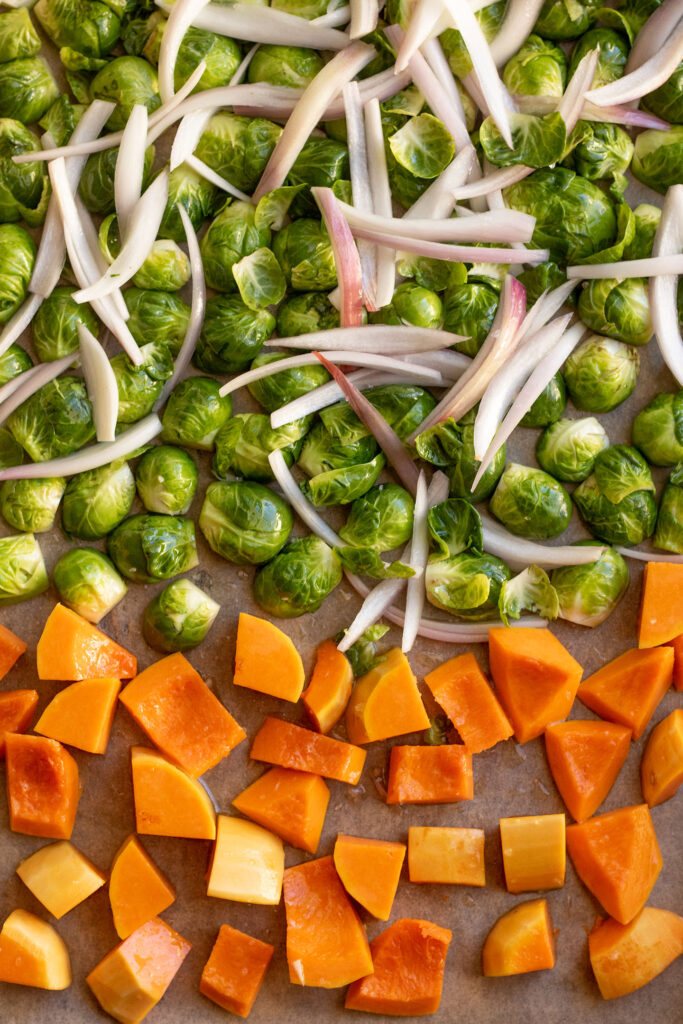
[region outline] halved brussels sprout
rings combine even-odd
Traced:
[[[404,125],[389,137],[388,142],[392,155],[399,165],[416,177],[430,179],[437,177],[452,160],[455,152],[454,140],[443,123],[431,114],[421,113],[408,119]]]
[[[264,170],[282,130],[280,126],[261,118],[240,117],[226,112],[222,112],[212,117],[199,140],[195,155],[232,184],[241,190],[250,193],[254,190]]]
[[[66,94],[62,94],[50,107],[44,116],[40,119],[39,124],[44,131],[49,131],[58,146],[65,145],[68,141],[85,109],[85,105],[71,104],[67,98]]]
[[[271,6],[276,9],[307,19],[314,19],[321,16],[326,13],[328,6],[327,0],[273,0]]]
[[[97,73],[91,83],[90,89],[92,98],[114,101],[116,105],[107,123],[107,127],[112,131],[123,129],[134,106],[139,104],[145,106],[150,114],[161,105],[157,75],[153,67],[143,58],[135,56],[121,56],[113,59]]]
[[[47,63],[42,57],[30,57],[10,61],[0,65],[0,118],[12,118],[25,124],[31,124],[39,120],[59,96],[59,89]]]
[[[33,361],[30,356],[22,347],[17,344],[12,344],[0,357],[0,386],[15,378],[33,366]]]
[[[612,445],[598,453],[595,459],[593,474],[601,494],[611,502],[616,504],[633,493],[644,490],[655,492],[655,487],[650,470],[644,458],[635,448],[625,445]]]
[[[431,556],[433,561],[451,558],[466,551],[480,555],[483,550],[482,525],[480,515],[467,500],[456,498],[448,498],[429,509],[427,520],[429,535],[437,548]]]
[[[619,78],[623,75],[630,47],[627,39],[622,33],[611,28],[600,27],[591,29],[580,38],[572,51],[569,70],[569,76],[573,76],[580,62],[590,52],[598,48],[598,63],[591,88],[595,89]]]
[[[238,295],[217,295],[208,300],[201,332],[193,358],[194,365],[205,372],[222,373],[236,373],[246,369],[275,329],[275,317],[267,310],[250,310]]]
[[[683,123],[683,60],[667,81],[642,99],[642,106],[657,116],[670,123],[679,124]]]
[[[162,439],[167,442],[209,451],[213,448],[214,442],[219,431],[230,417],[232,410],[232,400],[230,396],[221,397],[219,384],[212,378],[194,376],[180,382],[169,397],[162,419]]]
[[[365,396],[390,425],[402,440],[406,440],[422,423],[435,406],[435,400],[431,394],[423,388],[416,385],[401,384],[377,386],[366,391]],[[344,445],[350,445],[362,438],[373,438],[369,431],[345,401],[320,410],[320,419],[334,440]]]
[[[443,304],[436,292],[410,281],[405,281],[395,289],[391,303],[370,316],[370,323],[405,324],[428,328],[440,328],[443,318]]]
[[[60,285],[54,289],[50,296],[43,300],[32,321],[33,341],[37,356],[43,362],[53,361],[78,350],[79,346],[78,325],[82,324],[92,333],[97,335],[99,322],[88,303],[79,304],[72,298],[74,289]]]
[[[97,540],[107,535],[129,514],[135,495],[135,482],[128,463],[122,460],[117,460],[102,467],[80,473],[70,478],[66,487],[62,509],[62,527],[67,535],[85,540]]]
[[[28,292],[28,285],[32,274],[36,251],[35,243],[26,230],[18,225],[8,224],[0,224],[0,324],[6,323],[24,302]]]
[[[598,420],[592,417],[577,419],[561,419],[548,427],[539,438],[536,447],[536,458],[543,470],[562,482],[579,482],[587,478],[593,470],[596,457],[600,452],[609,446],[609,440],[606,432]]]
[[[496,454],[474,491],[472,485],[479,466],[474,454],[474,422],[476,414],[474,410],[457,422],[449,418],[424,431],[416,437],[415,444],[418,454],[426,461],[443,468],[449,478],[450,493],[452,497],[465,499],[473,503],[484,501],[492,494],[505,466],[506,448],[504,443]]]
[[[559,47],[535,34],[530,34],[517,53],[508,60],[503,73],[503,82],[512,94],[562,96],[567,81],[567,61],[564,53]]]
[[[667,131],[653,129],[640,132],[636,139],[631,171],[637,180],[663,195],[671,185],[683,182],[683,125],[674,125]]]
[[[157,343],[165,345],[173,357],[177,356],[186,333],[190,315],[190,308],[176,293],[131,287],[124,290],[123,295],[129,314],[127,325],[138,345]]]
[[[257,228],[254,219],[254,207],[248,202],[236,201],[225,205],[212,222],[201,241],[201,251],[207,284],[218,291],[235,292],[237,287],[232,269],[234,265],[244,257],[271,243],[271,231],[266,227]]]
[[[265,82],[278,86],[287,86],[295,88],[305,88],[324,66],[323,60],[315,50],[295,46],[275,45],[266,44],[259,47],[249,64],[248,79],[250,83]]]
[[[509,119],[512,138],[512,149],[507,145],[494,119],[486,116],[480,127],[480,143],[484,154],[490,163],[499,166],[508,166],[520,164],[537,168],[543,168],[558,162],[564,154],[567,139],[565,122],[559,112],[552,112],[544,116],[514,112],[510,112]]]
[[[37,533],[48,532],[52,527],[67,482],[62,477],[4,481],[0,486],[0,511],[7,522],[13,528],[24,532]]]
[[[560,535],[567,527],[571,518],[571,501],[564,487],[548,474],[532,467],[511,463],[506,468],[498,483],[490,502],[490,510],[503,524],[509,532],[533,540],[546,540]]]
[[[184,207],[194,228],[198,231],[207,217],[211,216],[219,200],[219,189],[184,163],[171,170],[169,178],[169,190],[167,204],[158,233],[159,238],[172,240],[178,243],[185,243],[185,232],[179,212],[179,206]]]
[[[105,215],[113,212],[115,208],[114,197],[114,179],[115,169],[120,150],[116,147],[92,154],[88,157],[79,182],[78,192],[86,208],[92,213]],[[155,147],[151,145],[146,148],[143,175],[143,188],[149,183],[155,154]]]
[[[518,280],[526,287],[527,307],[531,306],[545,292],[560,286],[567,280],[564,270],[559,267],[557,263],[551,260],[525,270],[518,275]],[[565,304],[572,307],[576,304],[573,291],[565,301]]]
[[[614,545],[632,546],[640,543],[654,533],[657,517],[657,507],[652,493],[648,490],[635,491],[616,503],[611,502],[601,491],[594,476],[590,476],[574,490],[572,497],[581,518],[592,535],[598,539]]]
[[[390,483],[383,486],[373,488],[364,495],[353,502],[346,522],[338,532],[347,545],[373,548],[380,552],[389,551],[406,543],[412,535],[414,504],[412,496],[403,487]]]
[[[69,46],[88,56],[101,57],[109,53],[118,40],[120,28],[120,16],[123,12],[121,7],[112,2],[98,2],[98,0],[38,0],[34,11],[44,31],[57,47]]]
[[[132,581],[150,583],[162,579],[168,579],[195,567],[198,563],[193,521],[186,518],[165,515],[139,514],[127,518],[109,535],[107,543],[108,554],[121,574]]]
[[[136,468],[135,479],[138,494],[143,504],[148,511],[162,514],[183,515],[188,511],[197,489],[198,475],[196,464],[191,455],[182,449],[167,445],[154,447],[144,453]]]
[[[375,485],[386,462],[384,455],[380,453],[369,461],[324,471],[310,477],[303,489],[315,506],[345,505],[352,502],[363,495]]]
[[[589,627],[600,625],[614,610],[624,595],[629,585],[629,573],[627,564],[623,557],[611,547],[607,547],[596,562],[573,566],[565,566],[554,569],[551,576],[551,581],[559,600],[559,616],[565,620]],[[577,546],[594,545],[597,541],[580,541]]]
[[[17,59],[35,56],[41,50],[41,41],[32,23],[28,10],[24,7],[20,7],[0,14],[0,63],[5,63]]]
[[[233,276],[243,302],[252,310],[259,311],[278,304],[284,296],[287,286],[283,272],[273,252],[268,247],[262,247],[243,257],[232,266]]]
[[[24,457],[24,451],[11,434],[6,428],[0,426],[0,470],[22,464]]]
[[[586,338],[573,352],[566,361],[563,371],[566,385],[572,402],[578,410],[599,413],[609,412],[628,398],[635,388],[640,362],[638,350],[619,341],[593,334]]]
[[[28,600],[44,592],[50,585],[40,545],[32,533],[23,533],[0,538],[0,607]]]
[[[173,362],[170,352],[162,342],[151,342],[140,347],[143,359],[139,366],[134,365],[125,353],[121,353],[110,360],[116,381],[119,399],[118,414],[118,423],[133,423],[150,413],[166,382],[173,374]]]
[[[73,548],[60,557],[54,568],[53,581],[61,602],[92,623],[97,623],[115,607],[127,592],[126,584],[109,559],[99,551],[93,548]]]
[[[308,476],[313,477],[329,471],[367,463],[378,452],[378,446],[373,436],[362,431],[359,436],[349,440],[341,439],[327,427],[323,420],[315,424],[306,437],[298,459],[298,465]]]
[[[305,185],[284,185],[264,193],[256,204],[255,221],[257,227],[266,227],[277,232],[283,227],[286,221],[290,207],[295,198],[303,191]]]
[[[295,161],[286,179],[287,186],[304,186],[291,203],[290,212],[291,217],[318,217],[319,211],[310,191],[312,186],[331,187],[339,198],[349,202],[344,195],[338,193],[338,187],[349,180],[349,159],[347,145],[331,138],[311,136],[305,143]]]
[[[664,487],[658,512],[655,532],[653,538],[653,543],[655,547],[678,554],[683,554],[683,463],[679,463],[672,472],[668,482]]]
[[[565,382],[561,373],[557,372],[532,404],[527,412],[520,421],[521,426],[529,428],[544,428],[560,419],[566,407],[567,402]]]
[[[498,603],[502,584],[512,576],[511,571],[504,561],[487,553],[478,554],[464,552],[447,558],[430,556],[425,573],[425,583],[427,599],[431,604],[460,618],[472,621],[498,618]]]
[[[43,386],[14,411],[7,420],[7,425],[15,438],[33,461],[40,462],[70,454],[82,447],[95,437],[92,409],[83,380],[66,376],[56,379]]]
[[[132,278],[132,282],[137,288],[164,291],[177,291],[189,282],[191,274],[189,259],[183,250],[171,239],[156,239],[142,265]],[[99,239],[101,251],[110,264],[120,253],[120,241],[116,216],[111,214],[101,222],[99,233]]]
[[[648,342],[653,332],[650,312],[647,280],[642,278],[631,278],[627,279],[602,279],[588,282],[580,294],[578,305],[578,313],[585,324],[597,333],[610,336],[629,345],[642,346]]]
[[[657,466],[672,466],[683,460],[683,389],[675,394],[667,393],[659,394],[638,413],[632,424],[632,444],[640,450],[650,463]]]
[[[568,160],[573,168],[586,179],[592,181],[624,175],[630,165],[635,147],[628,133],[619,125],[604,123],[586,123],[581,124],[582,132],[579,142],[573,150]]]
[[[248,385],[248,389],[253,398],[268,412],[272,412],[301,396],[321,386],[331,378],[320,362],[308,366],[294,367],[255,381]],[[256,356],[251,365],[252,369],[287,358],[288,353],[265,352]]]
[[[188,650],[197,646],[204,640],[220,609],[220,605],[188,579],[180,579],[172,582],[156,595],[146,607],[143,618],[143,634],[148,644],[158,651],[173,652]]]
[[[454,347],[467,355],[475,356],[492,327],[499,301],[499,292],[493,287],[484,283],[469,281],[464,284],[457,284],[448,288],[443,298],[443,329],[465,336],[469,340],[457,343]]]
[[[250,479],[261,481],[271,481],[273,476],[268,459],[269,453],[277,449],[281,450],[287,465],[291,466],[301,450],[301,444],[310,423],[308,416],[276,429],[270,428],[270,417],[264,414],[250,413],[236,415],[229,420],[216,436],[213,469],[217,477],[225,478],[231,473]]]
[[[540,35],[555,40],[568,40],[577,38],[589,29],[595,15],[596,9],[601,6],[601,0],[545,0],[535,25],[534,31]]]
[[[13,157],[22,153],[34,151],[40,148],[35,136],[19,121],[4,116],[0,121],[0,222],[4,223],[24,220],[31,226],[41,225],[45,216],[49,194],[49,179],[46,178],[44,166],[38,162],[19,164],[14,163]]]
[[[323,224],[317,220],[303,218],[293,221],[273,237],[272,249],[285,275],[288,284],[297,291],[329,291],[337,285],[336,269],[331,244]]]
[[[633,241],[624,248],[624,259],[630,260],[650,257],[652,253],[654,238],[661,216],[660,208],[651,204],[643,203],[635,207],[633,211],[635,222],[635,231]]]
[[[540,615],[544,618],[552,620],[557,619],[559,612],[558,596],[546,572],[538,566],[532,565],[502,584],[499,597],[498,608],[501,620],[509,626],[509,619],[519,619],[523,610]]]
[[[268,614],[284,618],[296,617],[305,613],[317,611],[323,601],[342,580],[342,570],[340,560],[334,551],[318,537],[310,535],[290,542],[270,561],[257,572],[254,582],[254,597],[261,608]]]
[[[207,489],[198,522],[201,531],[212,550],[227,560],[239,564],[260,564],[266,562],[279,553],[290,535],[293,523],[292,513],[286,501],[268,488],[257,482],[244,480],[232,482],[218,482],[210,484]]]

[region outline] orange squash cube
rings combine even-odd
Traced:
[[[57,604],[48,617],[37,646],[37,669],[39,679],[67,681],[107,677],[121,679],[132,678],[137,672],[137,663],[135,657],[81,616],[63,605]]]
[[[578,697],[583,703],[602,718],[624,725],[632,730],[633,738],[637,739],[642,735],[659,703],[671,685],[673,672],[674,654],[673,648],[665,646],[646,650],[636,649],[629,650],[605,665],[581,684],[578,691]]]
[[[430,723],[420,695],[416,679],[405,655],[400,649],[394,648],[387,653],[386,659],[357,681],[346,711],[346,729],[349,740],[356,745],[424,730],[429,728]]]
[[[670,562],[647,562],[643,577],[639,623],[638,647],[649,648],[667,643],[683,633],[683,564]]]
[[[410,881],[416,883],[431,883],[482,886],[486,885],[484,856],[485,834],[483,830],[466,828],[410,826],[409,830],[408,859]]]
[[[43,712],[34,729],[38,733],[93,754],[105,754],[116,709],[117,700],[121,685],[120,680],[111,678],[81,680],[66,687],[57,694]]]
[[[280,903],[285,859],[284,849],[281,839],[259,825],[235,816],[220,814],[217,820],[217,834],[207,880],[207,894],[213,897],[254,904],[276,905]]]
[[[381,920],[388,920],[396,893],[406,849],[404,844],[341,834],[337,836],[333,855],[335,868],[347,892],[371,914]]]
[[[135,835],[129,835],[113,859],[109,882],[109,896],[114,925],[119,938],[124,939],[170,906],[176,898],[176,891],[144,849]]]
[[[330,796],[328,787],[320,776],[283,768],[274,768],[268,771],[249,786],[232,801],[234,807],[246,816],[275,833],[291,845],[311,853],[317,850]]]
[[[603,999],[611,999],[628,994],[644,986],[665,970],[683,951],[683,918],[671,911],[645,906],[630,923],[623,925],[612,919],[598,920],[588,939],[590,962]]]
[[[273,946],[226,925],[222,925],[211,953],[202,973],[199,989],[201,993],[221,1007],[243,1018],[248,1016],[259,992],[274,951]]]
[[[78,768],[75,761],[59,742],[47,738],[8,733],[6,737],[7,784],[10,828],[14,831],[47,838],[69,839],[73,830],[80,793]]]
[[[27,730],[33,717],[38,700],[38,693],[34,690],[23,689],[21,690],[7,691],[0,693],[0,758],[5,757],[5,741],[7,733],[21,733]]]
[[[657,724],[650,735],[641,763],[641,781],[644,798],[650,807],[658,805],[673,797],[683,781],[683,709],[677,707],[671,714]]]
[[[21,862],[15,871],[32,893],[55,918],[59,919],[104,885],[106,878],[87,858],[68,841],[60,841],[42,848]]]
[[[66,945],[53,927],[27,911],[17,909],[8,916],[0,932],[0,982],[4,982],[50,990],[64,990],[70,986],[72,978],[69,954]]]
[[[131,751],[133,790],[137,830],[139,834],[172,836],[181,838],[214,839],[216,831],[216,811],[210,795],[200,782],[163,756],[147,748],[133,747]]]
[[[386,803],[413,803],[426,804],[447,803],[473,799],[472,756],[465,746],[444,744],[435,746],[394,746],[391,751]]]
[[[489,749],[512,735],[514,731],[509,721],[472,653],[467,653],[448,660],[425,676],[425,681],[436,701],[458,731],[464,743],[473,754]]]
[[[533,972],[553,968],[555,964],[554,936],[546,899],[536,899],[518,905],[498,919],[487,936],[482,953],[483,973],[485,977],[500,977]]]
[[[592,816],[607,796],[625,761],[629,751],[632,736],[630,728],[614,723],[589,720],[571,720],[548,726],[545,733],[545,746],[551,773],[562,798],[573,817],[580,822]]]
[[[25,653],[27,644],[6,627],[0,624],[0,680],[4,678],[17,661]]]
[[[347,657],[339,651],[333,640],[327,639],[318,647],[315,664],[309,686],[302,692],[302,700],[312,721],[319,732],[326,733],[330,731],[343,715],[351,695],[353,682],[353,671]]]
[[[354,785],[359,782],[366,757],[366,751],[359,747],[320,734],[274,717],[268,717],[254,738],[250,754],[251,758],[287,768],[308,772]]]
[[[564,884],[566,863],[565,820],[564,814],[500,818],[500,829],[506,885],[509,892],[516,893],[537,890],[561,888]]]
[[[238,623],[233,684],[293,702],[299,701],[304,686],[305,674],[301,658],[292,641],[282,630],[267,620],[241,612]]]

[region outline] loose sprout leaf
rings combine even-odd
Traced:
[[[305,188],[304,184],[282,186],[267,193],[258,201],[254,215],[256,229],[267,228],[274,231],[280,231],[284,225],[289,209],[293,201]]]
[[[481,518],[472,505],[460,498],[449,498],[430,509],[427,518],[429,533],[436,546],[436,553],[431,557],[431,561],[450,558],[468,550],[481,555],[483,548]]]
[[[391,562],[384,562],[376,549],[369,547],[337,547],[335,550],[344,568],[358,575],[380,580],[398,578],[403,579],[415,576],[415,570],[410,566],[398,560]]]
[[[509,567],[500,559],[492,555],[464,552],[458,555],[444,559],[431,557],[425,573],[425,584],[428,602],[463,619],[474,620],[496,618],[501,585],[512,576]]]
[[[499,597],[499,610],[501,619],[509,626],[509,618],[519,619],[523,611],[535,612],[547,619],[553,620],[557,618],[559,613],[559,602],[557,593],[545,571],[533,564],[511,579],[502,584]]]
[[[489,162],[497,166],[509,166],[519,164],[535,168],[543,168],[562,159],[566,141],[566,126],[560,114],[556,112],[542,117],[520,113],[510,113],[509,118],[513,144],[512,150],[508,147],[494,121],[489,117],[485,118],[480,128],[480,142],[485,155]]]
[[[284,275],[276,258],[269,248],[263,247],[247,255],[233,265],[232,270],[241,298],[250,309],[257,311],[278,304],[284,296],[287,287]]]
[[[429,179],[436,178],[451,162],[455,154],[454,140],[441,121],[430,114],[420,114],[411,118],[397,131],[389,137],[389,147],[394,158],[401,167],[415,177]]]
[[[559,616],[565,620],[589,627],[597,626],[610,615],[626,592],[629,582],[628,567],[623,557],[613,548],[605,548],[597,561],[590,564],[558,567],[553,570],[551,580],[559,601]],[[581,541],[580,546],[595,544],[595,541]]]

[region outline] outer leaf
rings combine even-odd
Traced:
[[[500,166],[508,166],[521,164],[535,168],[546,167],[562,159],[567,139],[565,122],[557,111],[542,117],[519,113],[510,113],[509,118],[512,132],[513,150],[507,146],[492,118],[488,117],[484,120],[480,128],[480,142],[485,155],[490,163]]]
[[[559,601],[557,593],[545,571],[537,566],[530,566],[516,576],[502,584],[499,599],[499,611],[502,620],[509,626],[509,618],[519,619],[522,611],[535,612],[548,619],[556,619],[559,613]]]

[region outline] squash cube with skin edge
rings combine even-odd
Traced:
[[[148,921],[160,914],[174,902],[176,895],[172,886],[146,852],[135,835],[130,835],[117,852],[113,860],[109,881],[109,897],[115,929],[120,939],[124,939]]]
[[[353,670],[348,659],[337,647],[333,640],[327,639],[318,647],[315,664],[309,686],[302,692],[302,700],[313,723],[320,733],[328,733],[342,717],[351,695],[353,683]]]
[[[32,720],[38,700],[38,693],[34,690],[15,690],[0,693],[0,758],[5,757],[5,749],[6,733],[22,733],[27,730]]]
[[[492,927],[485,941],[482,953],[482,968],[485,977],[500,977],[551,969],[555,966],[555,953],[554,936],[546,899],[536,899],[518,905],[500,917]]]
[[[634,741],[640,738],[660,702],[671,685],[673,672],[674,652],[672,647],[665,646],[651,649],[631,649],[609,662],[582,683],[578,691],[579,700],[601,718],[626,726],[632,730]]]
[[[248,1016],[259,992],[274,951],[274,946],[222,924],[208,961],[203,970],[199,988],[200,992],[219,1006],[243,1018]]]
[[[489,749],[513,735],[513,729],[473,654],[467,653],[448,660],[426,675],[425,681],[434,698],[458,731],[464,743],[473,754]]]
[[[78,681],[58,692],[43,712],[35,727],[35,732],[93,754],[105,754],[115,714],[118,695],[121,687],[121,680],[110,678]]]
[[[486,886],[484,854],[485,836],[484,830],[467,828],[410,826],[409,830],[408,849],[409,880],[414,883],[430,883]]]
[[[132,747],[131,758],[136,825],[138,834],[170,836],[180,838],[215,839],[216,821],[216,811],[211,797],[200,781],[194,778],[160,754],[147,748]]]
[[[222,814],[217,818],[217,833],[209,872],[207,892],[209,896],[246,903],[276,905],[280,902],[284,869],[284,847],[280,838],[253,822]]]
[[[38,679],[70,682],[85,679],[108,677],[126,680],[136,675],[137,662],[135,657],[81,616],[58,603],[49,615],[36,647]]]
[[[351,743],[362,744],[428,729],[430,723],[420,695],[416,680],[405,654],[398,647],[389,651],[385,659],[357,682],[353,690],[346,712],[346,731]]]
[[[473,798],[473,783],[472,756],[465,746],[452,744],[434,746],[394,746],[391,751],[386,800],[388,804],[403,803],[428,804],[449,803]]]
[[[139,1024],[162,998],[191,948],[191,944],[161,919],[153,918],[135,931],[109,953],[86,977],[86,981],[103,1010],[122,1024]]]
[[[239,794],[232,802],[234,807],[247,817],[275,833],[291,845],[314,854],[318,846],[330,797],[329,789],[321,777],[310,773],[281,768],[272,768]]]
[[[46,738],[10,733],[6,735],[7,783],[10,828],[14,831],[46,838],[69,839],[73,830],[80,794],[78,768],[75,761],[59,742]]]
[[[55,918],[59,919],[95,892],[105,884],[106,878],[87,858],[68,841],[60,841],[40,849],[19,864],[16,873],[32,893]]]
[[[625,925],[610,918],[606,920],[598,919],[588,938],[589,953],[591,965],[603,999],[611,999],[626,995],[647,984],[661,973],[683,953],[683,918],[668,910],[645,906],[632,921]]]
[[[506,885],[509,892],[516,893],[538,890],[562,888],[565,881],[566,858],[565,819],[564,813],[550,815],[500,818],[500,830]]]
[[[638,648],[650,648],[669,643],[683,633],[683,565],[671,562],[647,562],[643,577],[639,623]]]
[[[649,807],[653,807],[670,799],[675,795],[683,780],[683,709],[678,708],[657,724],[650,734],[641,763],[641,782],[643,795]]]
[[[25,652],[27,648],[27,644],[6,627],[0,624],[0,680],[2,680],[13,667],[18,660]]]
[[[312,731],[274,717],[268,717],[254,738],[250,754],[251,758],[291,769],[306,771],[355,786],[359,781],[366,758],[366,751],[359,747]]]
[[[63,940],[52,926],[29,912],[19,909],[12,912],[6,919],[0,932],[0,982],[4,982],[54,991],[64,990],[70,986],[72,979],[69,953]]]
[[[673,685],[676,691],[683,691],[683,634],[666,643],[674,649]]]
[[[632,734],[630,728],[615,723],[589,720],[574,720],[549,725],[545,732],[545,747],[551,773],[562,798],[575,820],[581,822],[592,816],[606,798],[620,771],[629,752]]]
[[[298,701],[303,691],[305,676],[301,658],[292,641],[283,631],[267,620],[241,612],[238,623],[233,684],[292,702]]]
[[[397,890],[406,850],[405,844],[341,834],[337,836],[333,855],[335,868],[348,894],[375,917],[381,920],[388,920]]]

